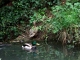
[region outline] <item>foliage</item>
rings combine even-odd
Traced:
[[[65,6],[58,6],[52,7],[52,11],[56,18],[53,20],[58,20],[58,21],[61,25],[61,26],[65,28],[65,27],[69,27],[69,26],[77,24],[79,21],[80,15],[79,17],[80,11],[79,12],[80,4],[80,3],[74,3],[74,5],[71,4],[73,3],[69,3],[67,2]]]
[[[24,27],[24,29],[25,29],[27,25],[27,21],[28,22],[31,15],[33,15],[34,11],[35,10],[49,6],[50,6],[57,1],[52,2],[54,1],[50,0],[42,0],[44,1],[38,0],[15,0],[13,1],[11,6],[7,6],[7,5],[1,8],[0,9],[0,13],[1,11],[0,15],[1,19],[0,17],[0,29],[1,27],[0,32],[0,40],[8,40],[9,38],[9,40],[19,35],[21,31],[19,29],[20,27]]]
[[[41,11],[40,10],[38,12],[34,12],[34,15],[31,17],[30,23],[34,22],[35,20],[36,22],[42,22],[43,24],[41,26],[38,26],[42,28],[41,30],[45,29],[47,32],[51,32],[52,31],[53,33],[57,33],[59,30],[64,29],[70,27],[70,26],[75,26],[75,25],[78,25],[80,21],[79,19],[80,19],[79,13],[80,14],[80,3],[77,2],[77,3],[74,3],[74,5],[71,3],[68,2],[66,3],[67,4],[62,6],[62,5],[57,5],[52,7],[52,11],[51,11],[53,14],[54,17],[50,17],[48,18],[48,16],[46,16],[45,11],[47,10],[45,8],[42,10]],[[39,12],[40,11],[40,12]]]
[[[65,28],[69,28],[67,27],[72,26],[78,23],[79,21],[79,17],[80,19],[79,14],[80,14],[79,10],[80,6],[79,7],[80,2],[79,4],[77,3],[76,2],[73,6],[71,3],[66,3],[66,5],[64,6],[58,6],[52,7],[52,13],[54,14],[56,18],[54,18],[55,23],[56,22],[59,27],[60,28],[64,29]],[[55,27],[56,25],[57,24],[54,25]],[[58,29],[58,28],[57,27],[57,29]]]
[[[77,2],[80,2],[80,0],[66,0],[69,2],[73,4]]]
[[[48,31],[46,32],[51,32],[55,33],[62,29],[67,28],[70,26],[77,25],[78,25],[80,21],[79,18],[80,20],[80,14],[79,16],[80,12],[80,3],[76,2],[75,4],[74,2],[74,6],[72,3],[67,2],[66,5],[60,5],[59,6],[61,0],[42,0],[44,1],[40,0],[15,0],[12,2],[12,6],[7,6],[7,5],[1,8],[0,9],[0,13],[1,11],[0,15],[1,19],[0,17],[0,29],[1,27],[0,32],[0,40],[6,40],[10,39],[9,40],[16,37],[17,36],[21,33],[20,29],[24,29],[23,30],[28,26],[32,26],[33,22],[36,22],[40,23],[41,22],[42,24],[38,26],[38,29]],[[47,8],[50,8],[51,6],[51,10],[50,12],[52,13],[53,17],[48,17],[47,13],[46,12]],[[59,4],[55,6],[52,5],[57,4]],[[25,28],[20,28],[20,27],[24,27]]]

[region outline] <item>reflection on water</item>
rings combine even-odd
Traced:
[[[80,51],[75,49],[71,48],[70,49],[66,47],[56,46],[55,46],[51,44],[46,45],[42,43],[41,44],[40,46],[37,46],[37,51],[35,52],[30,52],[30,53],[26,51],[22,50],[21,45],[13,45],[6,47],[2,47],[4,48],[0,49],[0,60],[80,60]]]

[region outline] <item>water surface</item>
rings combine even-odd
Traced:
[[[67,47],[63,47],[58,45],[59,46],[50,43],[48,44],[40,43],[40,46],[37,46],[37,51],[35,52],[30,52],[22,50],[21,45],[20,44],[7,46],[0,47],[0,60],[80,60],[80,51],[76,49]]]

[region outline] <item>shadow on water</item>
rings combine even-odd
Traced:
[[[0,49],[0,59],[3,60],[80,60],[80,51],[76,49],[67,47],[68,46],[63,46],[56,44],[49,42],[51,43],[46,44],[42,43],[40,43],[40,46],[37,46],[37,51],[35,52],[29,52],[22,50],[21,45],[14,45],[6,46],[0,47],[3,49]]]

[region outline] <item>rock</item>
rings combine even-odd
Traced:
[[[38,27],[34,26],[29,30],[29,36],[30,38],[34,37],[37,33],[38,31]]]

